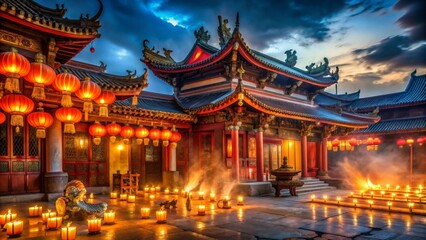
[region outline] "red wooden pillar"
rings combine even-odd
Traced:
[[[261,182],[263,181],[264,165],[263,145],[263,129],[261,128],[259,128],[256,133],[256,167],[257,177],[257,181]]]
[[[239,138],[238,134],[239,126],[232,126],[231,129],[232,150],[232,178],[238,182],[238,184],[240,180],[239,175],[239,144],[238,142]]]
[[[307,137],[306,135],[302,135],[301,138],[301,149],[302,167],[302,177],[307,177],[308,175],[308,170],[307,153]]]
[[[322,154],[322,158],[321,171],[323,172],[327,172],[328,170],[328,163],[327,142],[327,138],[323,138],[322,143],[322,150],[321,148]]]

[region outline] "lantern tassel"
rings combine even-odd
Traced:
[[[68,133],[73,134],[76,132],[75,129],[75,127],[73,123],[65,123],[64,128],[64,133]]]
[[[124,144],[128,145],[129,143],[129,139],[128,138],[124,138],[123,141]]]
[[[149,144],[150,139],[148,138],[144,138],[144,144],[145,146]]]
[[[36,138],[46,138],[46,134],[45,129],[37,129],[36,132]]]
[[[64,107],[72,107],[73,105],[71,95],[71,93],[69,92],[64,91],[63,93],[62,91],[63,96],[62,94],[61,105]]]
[[[19,83],[19,79],[15,77],[7,77],[6,80],[5,86],[4,88],[10,92],[12,93],[14,92],[19,93],[20,91]]]
[[[136,142],[139,146],[140,145],[143,143],[143,139],[138,138],[137,140],[136,138]]]
[[[175,142],[173,142],[169,145],[171,145],[172,149],[176,149],[177,147],[177,143]]]
[[[96,145],[100,145],[101,141],[101,138],[100,137],[97,137],[93,138],[93,143]]]
[[[24,126],[23,117],[22,115],[12,115],[11,118],[11,126],[19,126],[17,127],[22,126],[20,127]]]
[[[94,112],[93,111],[93,105],[91,101],[85,101],[83,106],[83,110],[85,113],[85,121],[88,121],[88,113]]]
[[[45,97],[45,92],[44,85],[39,84],[35,84],[33,90],[31,97],[37,100],[45,100],[46,96]]]
[[[102,117],[108,117],[108,109],[107,105],[100,105],[99,112],[99,116]]]
[[[116,140],[116,136],[110,136],[110,142],[114,143]]]
[[[132,98],[132,104],[133,106],[137,106],[138,104],[138,98],[135,94]]]

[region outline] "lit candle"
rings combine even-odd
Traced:
[[[316,198],[315,194],[312,194],[311,197],[312,202],[314,202],[315,198]]]
[[[374,202],[373,200],[370,200],[368,201],[370,208],[371,209]]]
[[[35,207],[30,207],[29,210],[29,216],[32,217],[36,217],[41,215],[42,211],[42,207],[34,206]]]
[[[422,201],[422,194],[418,194],[420,204]]]
[[[170,192],[170,191],[167,187],[164,192],[166,192],[164,193],[168,195]]]
[[[76,227],[72,226],[71,228],[70,223],[69,224],[68,222],[67,227],[63,227],[61,230],[61,240],[75,240],[76,236]]]
[[[405,194],[406,200],[407,202],[409,199],[409,194]]]
[[[155,187],[151,187],[150,190],[151,193],[154,193],[156,189]]]
[[[339,205],[341,200],[341,197],[339,195],[336,199],[337,201],[338,206]]]
[[[91,193],[90,192],[89,199],[94,199],[94,195],[95,194]]]
[[[243,196],[238,196],[237,199],[237,205],[242,206],[244,205],[244,200]]]
[[[9,209],[7,214],[0,215],[0,225],[3,226],[7,223],[12,221],[16,219],[17,214],[13,213],[11,213],[11,209],[10,211]]]
[[[370,194],[372,199],[373,197],[374,199],[374,192],[371,191]]]
[[[155,199],[155,195],[151,194],[150,193],[149,198],[150,200],[154,200]]]
[[[210,200],[211,202],[215,202],[216,196],[214,192],[211,192],[210,195]]]
[[[388,201],[387,203],[388,207],[389,212],[391,210],[392,202]]]
[[[23,230],[23,221],[11,221],[6,224],[6,229],[7,235],[11,236],[9,237],[14,237],[19,235],[22,234]]]
[[[353,202],[355,208],[357,205],[357,199],[354,199]]]
[[[205,205],[198,205],[198,215],[200,216],[204,216],[205,214],[206,209]]]
[[[198,199],[200,200],[204,200],[204,192],[203,191],[199,191],[198,194]]]
[[[179,194],[179,189],[177,188],[174,189],[174,194],[177,194],[175,195]]]
[[[412,209],[414,205],[414,203],[413,202],[409,202],[408,205],[410,213],[412,213]]]
[[[188,192],[188,196],[191,200],[192,198],[193,193],[192,192]]]
[[[223,200],[223,208],[226,209],[230,209],[231,207],[229,196],[225,196]]]
[[[144,207],[142,208],[141,209],[141,218],[144,219],[148,219],[150,216],[150,208]]]
[[[156,215],[157,223],[164,223],[166,222],[167,212],[164,210],[158,210],[157,212],[156,210]]]
[[[112,199],[116,199],[117,197],[117,192],[111,192],[110,195],[111,200]]]
[[[144,189],[145,194],[146,193],[149,192],[149,188],[150,189],[147,185]]]
[[[46,213],[42,213],[42,220],[43,224],[47,223],[48,218],[52,217],[56,217],[56,212],[51,212],[48,208],[48,212]]]
[[[394,193],[392,193],[392,200],[396,200],[395,199],[396,194]]]
[[[421,186],[423,185],[419,185],[419,187],[418,187],[420,192],[422,192],[423,187]]]
[[[160,192],[161,191],[161,187],[160,186],[157,186],[156,188],[155,186],[155,190],[156,192]]]
[[[324,204],[325,203],[327,202],[328,196],[327,195],[323,195]]]
[[[56,229],[61,227],[62,223],[62,217],[50,217],[48,218],[47,219],[47,228],[48,230],[52,229]]]
[[[411,187],[408,185],[406,185],[406,191],[409,192]]]
[[[353,197],[354,196],[354,192],[350,192],[350,197]]]
[[[188,197],[188,193],[184,190],[181,191],[182,197],[187,198]]]
[[[361,190],[360,193],[362,198],[363,196],[364,198],[364,191]]]
[[[129,195],[127,201],[127,202],[131,203],[135,203],[135,195]]]
[[[389,190],[390,186],[389,184],[386,184],[386,189]]]
[[[120,201],[127,201],[128,195],[124,193],[120,194]]]
[[[88,222],[88,230],[89,234],[93,234],[98,233],[101,231],[101,219],[95,218],[93,219],[89,219]]]
[[[105,212],[104,215],[104,223],[107,224],[113,224],[115,220],[115,212],[112,211],[112,210],[109,212]]]
[[[400,186],[398,184],[396,187],[396,190],[399,190]]]
[[[385,191],[381,191],[381,197],[383,198],[385,194]]]

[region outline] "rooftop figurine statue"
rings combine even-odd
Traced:
[[[73,218],[79,218],[84,219],[90,216],[103,217],[104,213],[107,208],[107,203],[103,202],[94,204],[89,203],[84,200],[84,197],[86,193],[86,189],[84,185],[81,181],[77,180],[71,180],[65,187],[63,195],[56,200],[56,209],[59,216],[63,216],[64,219]]]

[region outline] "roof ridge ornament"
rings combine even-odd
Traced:
[[[411,77],[415,77],[417,72],[417,70],[415,68],[414,70],[411,74]]]
[[[286,55],[285,64],[290,67],[294,67],[296,65],[297,61],[296,50],[290,49],[286,51],[285,52]]]
[[[219,24],[217,31],[218,31],[219,40],[219,44],[221,48],[225,48],[224,47],[231,38],[232,37],[231,30],[231,29],[227,27],[228,21],[228,19],[224,19],[222,22],[222,18],[219,14],[218,18]]]
[[[329,74],[330,72],[329,62],[328,58],[324,57],[324,63],[320,62],[322,63],[315,65],[315,63],[311,63],[310,65],[306,66],[307,72],[310,74],[316,75],[320,75]]]
[[[194,31],[194,34],[196,38],[197,42],[205,43],[209,43],[207,42],[209,41],[211,37],[209,33],[208,35],[208,30],[206,31],[204,30],[204,26],[201,26],[199,29]]]

